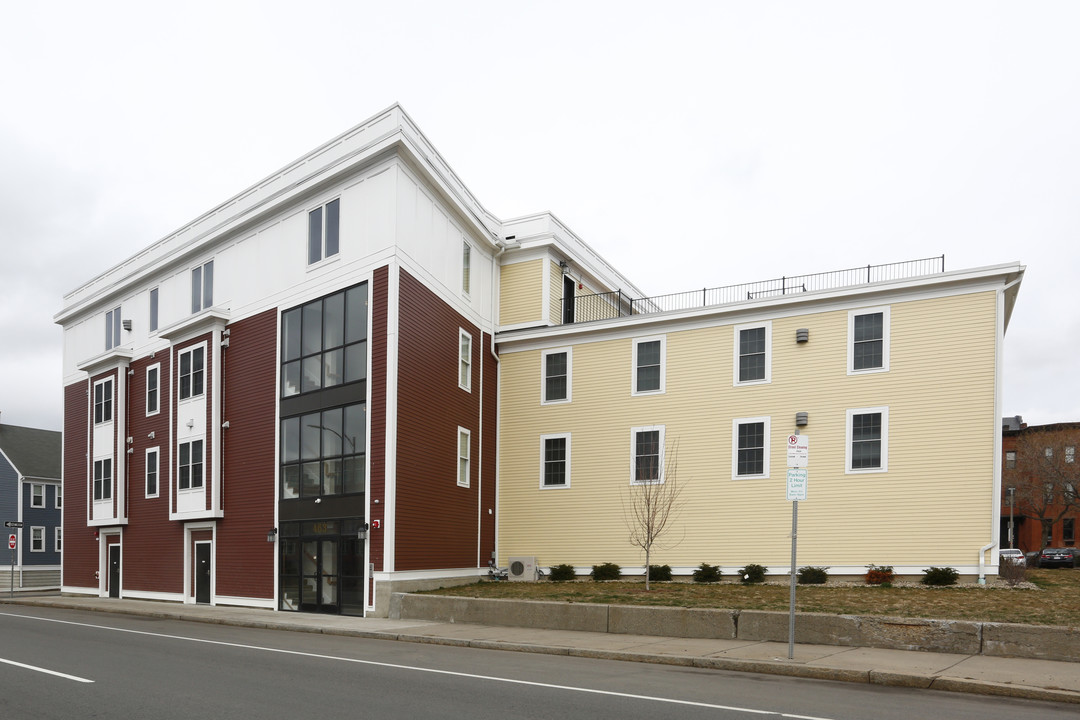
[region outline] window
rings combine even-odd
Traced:
[[[179,399],[183,400],[198,397],[204,394],[205,361],[205,346],[202,345],[180,352],[179,357]]]
[[[336,199],[309,212],[308,233],[308,265],[339,254],[340,199]]]
[[[107,312],[105,316],[105,349],[109,350],[120,345],[121,339],[121,308],[118,307]]]
[[[154,288],[149,291],[149,332],[157,332],[159,325],[159,288]]]
[[[62,509],[62,485],[55,485],[55,493],[54,497],[55,501],[55,509]]]
[[[62,527],[58,526],[54,528],[54,552],[62,552]]]
[[[1075,446],[1066,446],[1064,450],[1065,450],[1065,463],[1071,463],[1075,462]]]
[[[160,401],[159,397],[160,381],[160,364],[156,364],[147,368],[146,381],[146,416],[157,414],[160,410]]]
[[[146,450],[145,461],[145,498],[153,498],[159,496],[159,485],[158,481],[159,473],[159,448],[151,448]]]
[[[1064,494],[1063,492],[1064,501],[1068,504],[1075,503],[1077,498],[1076,490],[1074,484],[1070,482],[1066,482],[1064,486]]]
[[[313,301],[282,313],[281,340],[281,394],[283,398],[321,390],[366,379],[367,361],[368,288],[366,282]]]
[[[31,552],[45,552],[45,543],[44,538],[45,532],[45,528],[40,526],[33,526],[31,529]]]
[[[857,310],[849,312],[848,373],[884,372],[889,370],[890,307]]]
[[[1006,451],[1006,469],[1015,469],[1016,465],[1016,458],[1017,454],[1016,451]]]
[[[463,242],[462,251],[462,293],[467,296],[470,294],[471,282],[471,247],[468,242]]]
[[[44,484],[34,483],[31,486],[31,508],[45,508],[45,488]]]
[[[204,264],[193,269],[191,273],[191,310],[194,314],[213,306],[213,269],[214,261],[210,260]]]
[[[1067,518],[1063,520],[1063,544],[1068,545],[1075,545],[1075,518]]]
[[[771,417],[735,418],[732,427],[732,478],[769,478],[769,466]]]
[[[471,434],[469,430],[458,427],[457,454],[458,461],[457,478],[457,485],[464,487],[470,487],[470,450]]]
[[[1053,483],[1048,482],[1044,484],[1044,499],[1046,504],[1053,504],[1054,500],[1055,492],[1055,487]]]
[[[471,369],[472,365],[471,354],[471,335],[462,329],[459,329],[459,387],[467,391],[471,391]]]
[[[753,325],[735,325],[734,385],[747,384],[768,383],[771,379],[771,321],[763,324]]]
[[[571,382],[572,350],[568,348],[554,350],[547,350],[542,352],[542,404],[564,403],[571,401]]]
[[[1051,447],[1046,447],[1044,451],[1044,454],[1047,459],[1052,459],[1053,455],[1053,448]]]
[[[93,496],[95,501],[111,500],[112,458],[106,458],[94,461]]]
[[[540,488],[570,487],[570,448],[571,444],[570,433],[561,434],[541,435],[541,469]]]
[[[1042,539],[1042,546],[1046,547],[1052,545],[1052,535],[1053,519],[1041,519]]]
[[[365,493],[366,421],[366,404],[360,403],[283,419],[281,425],[281,496],[282,500],[319,497],[326,495]]]
[[[847,411],[846,473],[886,472],[888,468],[888,407],[853,409]]]
[[[665,337],[637,338],[633,342],[634,373],[632,395],[665,393],[665,351],[666,341]]]
[[[648,426],[631,428],[631,484],[637,484],[663,482],[663,455],[665,426]]]
[[[113,379],[109,378],[98,382],[94,386],[94,424],[100,424],[112,421],[112,411]]]
[[[182,491],[199,489],[203,487],[203,440],[195,440],[179,444],[178,463],[178,489]]]

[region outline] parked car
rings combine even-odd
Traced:
[[[1079,559],[1075,548],[1068,547],[1066,548],[1046,548],[1041,551],[1038,560],[1038,566],[1042,568],[1057,567],[1077,567]]]
[[[1000,562],[1010,562],[1025,568],[1026,565],[1026,558],[1024,554],[1021,550],[1013,548],[1005,548],[1000,550]]]

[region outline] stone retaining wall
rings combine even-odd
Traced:
[[[676,637],[788,642],[789,613],[775,612],[566,603],[473,598],[395,593],[391,598],[389,618],[445,622]],[[942,620],[893,618],[807,613],[797,613],[795,639],[799,643],[911,650],[1080,662],[1080,628]]]

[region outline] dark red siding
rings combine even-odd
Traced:
[[[87,471],[89,414],[89,382],[83,379],[64,388],[63,479],[64,486],[63,519],[64,544],[62,565],[63,569],[63,585],[72,587],[95,588],[99,585],[94,573],[98,570],[98,548],[94,529],[87,526],[89,480]]]
[[[273,598],[275,545],[266,541],[268,531],[274,526],[276,490],[275,475],[277,336],[277,310],[270,310],[230,325],[230,346],[223,350],[222,373],[224,380],[223,421],[229,421],[229,428],[223,431],[222,448],[224,453],[223,498],[224,519],[219,522],[216,552],[216,593],[225,596]]]
[[[405,270],[400,271],[396,491],[395,570],[476,567],[481,483],[494,483],[494,476],[480,473],[480,417],[482,333]],[[471,431],[471,483],[469,488],[457,486],[457,435],[459,426]],[[459,329],[463,329],[472,336],[472,371],[471,392],[459,388]],[[485,445],[485,452],[495,452],[493,440]],[[494,384],[496,376],[494,372],[485,381]]]
[[[370,470],[369,484],[370,488],[369,506],[370,510],[369,524],[373,520],[384,521],[383,509],[385,501],[385,446],[387,366],[388,290],[389,269],[385,266],[374,270],[371,295],[372,319],[369,338],[371,357],[371,372],[370,383],[371,405],[369,409],[370,427],[370,444],[368,457]],[[376,571],[382,571],[384,559],[383,530],[373,528],[370,533],[369,549],[371,562]]]

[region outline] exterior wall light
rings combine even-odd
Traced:
[[[277,533],[277,528],[271,528],[267,534],[267,543],[273,543],[276,541]]]
[[[796,412],[796,421],[795,423],[797,427],[805,427],[808,423],[808,412]]]

